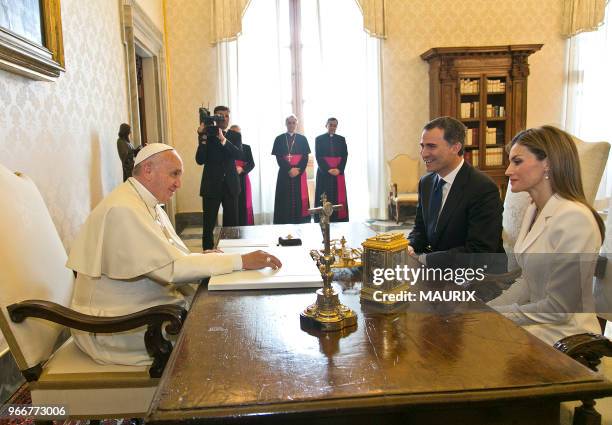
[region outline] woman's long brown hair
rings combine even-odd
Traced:
[[[553,192],[565,199],[581,203],[591,211],[597,223],[601,236],[602,244],[605,237],[605,226],[602,219],[594,208],[586,201],[582,181],[580,163],[576,146],[571,136],[564,131],[552,126],[541,126],[543,127],[529,129],[519,132],[513,139],[509,148],[517,144],[524,146],[540,160],[547,158],[549,163],[550,169],[548,174]]]

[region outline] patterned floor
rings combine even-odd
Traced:
[[[30,392],[24,383],[17,391],[7,402],[7,404],[29,405],[32,403],[30,395]],[[32,419],[0,419],[0,425],[35,425],[35,421]],[[105,419],[100,421],[100,425],[129,425],[131,420],[132,419]],[[89,420],[58,420],[53,422],[54,425],[84,425],[88,424]]]
[[[394,221],[369,220],[365,223],[373,230],[377,232],[403,231],[407,237],[414,225],[414,216],[408,217],[398,224]]]

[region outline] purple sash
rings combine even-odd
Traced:
[[[346,189],[345,178],[344,174],[340,174],[336,176],[337,186],[337,194],[338,198],[337,200],[338,204],[342,204],[342,208],[339,210],[337,215],[338,219],[347,219],[347,208]],[[337,168],[341,161],[343,157],[330,156],[322,157],[326,162],[329,168]]]

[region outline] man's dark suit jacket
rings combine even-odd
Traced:
[[[217,137],[207,141],[205,144],[201,142],[205,134],[199,136],[200,142],[196,154],[196,162],[200,165],[204,165],[200,189],[200,195],[203,197],[223,199],[224,187],[225,182],[231,195],[236,196],[240,193],[240,184],[234,161],[242,158],[241,141],[241,134],[233,131],[227,131],[225,134],[227,141],[223,147]]]
[[[435,235],[432,240],[428,240],[427,229],[430,198],[437,177],[437,173],[429,173],[420,179],[418,188],[419,198],[414,227],[408,238],[416,253],[428,253],[426,259],[427,266],[436,267],[456,266],[475,265],[473,261],[482,264],[490,264],[488,272],[505,272],[506,260],[502,239],[502,217],[503,207],[497,185],[486,174],[464,162],[454,180],[439,217]],[[496,255],[480,257],[474,254],[487,253]]]

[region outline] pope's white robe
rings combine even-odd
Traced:
[[[92,212],[72,245],[66,267],[78,272],[72,302],[72,308],[83,313],[96,316],[115,316],[128,314],[160,304],[177,304],[187,308],[194,289],[188,284],[208,276],[232,272],[242,268],[242,260],[239,254],[209,254],[191,253],[178,236],[156,198],[134,178],[130,178],[106,197]],[[145,365],[153,362],[146,352],[144,344],[145,327],[136,330],[110,335],[73,331],[73,336],[78,346],[96,361],[105,364]]]

